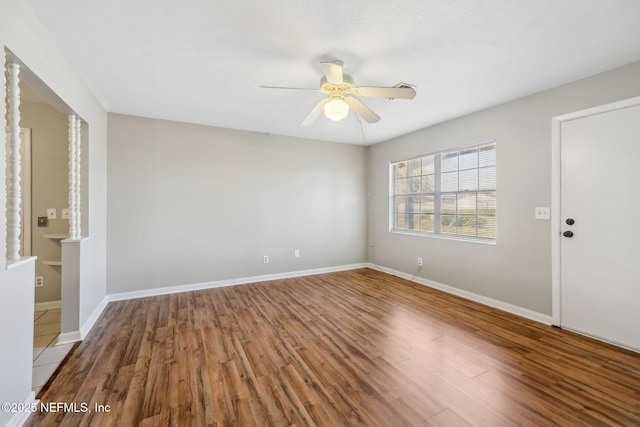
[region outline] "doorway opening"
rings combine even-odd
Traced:
[[[8,260],[19,261],[26,257],[35,257],[35,272],[32,284],[35,288],[31,319],[33,323],[33,390],[39,391],[73,346],[74,337],[78,336],[79,289],[76,283],[77,275],[71,277],[72,285],[65,288],[64,284],[71,281],[62,275],[65,263],[76,267],[80,265],[79,255],[64,256],[63,251],[71,230],[70,223],[79,223],[86,208],[86,197],[84,205],[80,204],[80,189],[84,185],[82,193],[88,193],[86,182],[78,171],[82,168],[87,171],[87,164],[78,155],[70,156],[71,150],[78,154],[88,139],[80,137],[80,129],[86,126],[62,100],[9,51],[5,50],[7,61],[7,131],[10,135],[4,148],[7,154],[20,152],[20,156],[7,155],[7,182],[11,182],[9,194],[16,195],[8,201],[7,216],[12,228],[7,234]],[[71,244],[77,244],[87,233],[81,234],[78,227]]]

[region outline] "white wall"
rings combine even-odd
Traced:
[[[551,315],[551,249],[550,221],[534,220],[534,207],[551,205],[551,118],[557,115],[640,95],[640,62],[633,64],[457,119],[373,146],[370,150],[369,173],[370,198],[369,217],[370,261],[406,273],[413,273],[417,257],[424,257],[424,266],[418,277],[546,315]],[[393,234],[388,231],[389,199],[388,166],[390,162],[453,147],[475,144],[494,139],[497,143],[498,236],[496,245]]]
[[[323,142],[120,115],[109,114],[108,180],[108,290],[109,294],[250,277],[366,262],[366,148],[359,146]],[[270,264],[262,264],[262,255],[270,255]],[[294,249],[300,249],[301,258],[294,258]]]
[[[83,245],[83,261],[80,291],[79,324],[83,326],[106,296],[106,113],[86,87],[57,45],[51,40],[46,31],[25,2],[20,0],[2,0],[0,10],[0,46],[11,51],[29,69],[22,72],[23,77],[39,82],[41,86],[29,84],[37,93],[44,96],[45,100],[54,93],[60,96],[54,102],[67,105],[78,113],[89,125],[88,155],[90,220],[89,227],[90,237]],[[31,368],[33,335],[34,271],[33,263],[8,269],[6,263],[6,209],[0,209],[0,320],[2,325],[11,325],[0,330],[0,402],[22,402],[29,398],[31,391]],[[6,188],[5,177],[5,151],[0,149],[0,188]],[[11,414],[0,412],[0,426],[10,421]],[[0,191],[0,206],[6,206],[6,191]],[[4,72],[0,86],[0,99],[5,97]],[[0,105],[0,115],[4,128],[5,106],[3,101]],[[4,131],[0,141],[4,147]]]

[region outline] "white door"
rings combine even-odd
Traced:
[[[640,351],[640,104],[562,122],[560,126],[560,267],[561,327]]]

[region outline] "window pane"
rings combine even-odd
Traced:
[[[458,191],[458,171],[454,172],[441,173],[441,191],[444,192]]]
[[[432,232],[434,229],[433,225],[434,223],[434,215],[430,214],[424,214],[420,215],[420,225],[419,227],[420,231],[428,231]]]
[[[398,213],[404,214],[406,211],[406,197],[397,197],[395,200],[395,211]]]
[[[479,167],[488,166],[492,166],[496,165],[496,148],[495,143],[489,145],[483,146],[479,148]]]
[[[442,214],[455,214],[457,210],[457,205],[456,201],[458,196],[454,195],[441,195],[441,210]]]
[[[457,213],[459,214],[476,215],[476,207],[477,193],[465,193],[463,194],[458,194],[457,201]]]
[[[458,234],[462,235],[471,236],[476,236],[476,215],[458,215],[457,221],[458,229]]]
[[[410,160],[408,165],[409,167],[409,176],[417,176],[421,175],[421,159],[414,159]]]
[[[408,196],[410,197],[407,197],[407,213],[414,213],[419,212],[420,204],[420,202],[419,197],[412,196]]]
[[[420,193],[421,191],[421,177],[411,177],[407,179],[408,183],[408,193],[414,194],[416,193]]]
[[[441,218],[441,232],[445,234],[456,234],[457,232],[456,221],[456,215],[442,215]]]
[[[459,191],[472,191],[478,189],[478,169],[471,169],[469,170],[461,170],[459,173]]]
[[[422,174],[433,174],[435,170],[434,165],[434,157],[435,156],[432,155],[428,156],[422,157]]]
[[[403,214],[397,214],[395,218],[396,222],[395,223],[395,228],[400,229],[406,229],[406,224],[405,215]]]
[[[420,197],[420,212],[423,213],[430,213],[430,214],[434,213],[434,197],[432,196],[422,196],[424,197]]]
[[[488,216],[478,215],[478,237],[482,237],[495,238],[497,237],[496,216]]]
[[[433,193],[434,191],[434,175],[426,175],[421,177],[421,193]]]
[[[496,189],[496,166],[491,166],[493,167],[488,167],[479,169],[479,189]]]
[[[412,230],[419,230],[420,224],[420,215],[418,214],[409,214],[408,213],[407,218],[408,223],[406,228]]]
[[[403,178],[401,179],[397,179],[395,183],[396,185],[395,184],[394,194],[406,194],[407,192],[407,179]]]
[[[407,166],[406,162],[399,162],[393,166],[395,179],[396,178],[403,178],[407,176]]]
[[[496,192],[484,192],[482,193],[478,193],[478,214],[492,216],[496,216]]]
[[[496,239],[496,143],[491,143],[426,155],[392,164],[391,175],[393,195],[392,211],[391,216],[394,228],[402,230],[488,238]]]
[[[461,170],[474,168],[478,168],[478,149],[474,147],[474,148],[462,150],[460,153],[459,162],[459,169]]]
[[[458,151],[453,152],[445,153],[441,155],[441,168],[442,172],[454,171],[458,170]]]

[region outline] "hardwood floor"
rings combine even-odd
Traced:
[[[57,376],[40,397],[43,403],[58,402],[77,405],[77,411],[43,412],[33,414],[25,425],[184,426],[226,425],[231,426],[346,426],[453,426],[640,425],[640,355],[531,321],[369,269],[358,270],[110,303],[84,342],[73,350]],[[109,412],[95,412],[95,404],[109,405]]]

